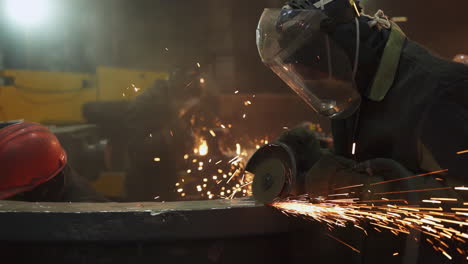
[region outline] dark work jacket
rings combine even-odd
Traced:
[[[96,191],[92,188],[87,180],[77,173],[74,169],[69,166],[66,166],[63,172],[65,176],[65,182],[63,195],[61,201],[62,202],[110,202],[110,200],[106,198],[101,194]]]
[[[468,154],[458,156],[457,152],[468,150],[468,67],[438,58],[416,43],[405,38],[401,38],[400,45],[388,45],[392,37],[390,36],[385,49],[373,84],[369,91],[363,92],[363,99],[359,110],[352,116],[343,120],[332,120],[332,127],[336,154],[361,162],[378,158],[384,158],[396,160],[415,174],[444,169],[448,169],[447,184],[441,184],[432,177],[421,177],[398,182],[402,186],[397,186],[395,190],[410,190],[449,186],[466,185],[468,174]],[[389,255],[381,245],[391,240],[381,233],[353,241],[362,251],[362,258],[355,263],[444,263],[443,256],[417,242],[402,237],[399,241],[401,259],[382,258],[382,256]],[[424,195],[440,197],[452,197],[448,195],[430,191],[432,192],[410,193],[411,199],[420,200],[424,199]],[[356,141],[356,154],[352,155],[352,143]],[[386,197],[406,197],[400,195]]]
[[[89,184],[86,179],[78,174],[68,165],[66,165],[63,170],[50,180],[29,191],[21,193],[9,198],[11,200],[33,202],[106,202],[110,201],[102,195],[96,192]]]
[[[333,134],[336,154],[361,161],[377,158],[389,158],[397,161],[415,173],[444,169],[448,169],[449,185],[466,184],[468,175],[468,154],[460,155],[456,153],[468,149],[468,67],[438,58],[419,45],[409,39],[403,39],[399,54],[399,61],[394,59],[395,69],[378,71],[377,74],[384,74],[385,80],[389,85],[389,89],[383,93],[382,98],[371,98],[364,96],[360,110],[350,117],[344,120],[336,120],[332,121]],[[355,156],[351,155],[353,140],[357,143]],[[383,58],[379,67],[386,67]],[[380,89],[374,83],[373,89]],[[384,52],[391,48],[387,46]]]

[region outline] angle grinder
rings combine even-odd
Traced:
[[[280,142],[276,142],[264,146],[255,153],[246,165],[246,171],[247,171],[255,175],[252,186],[253,194],[254,198],[259,202],[267,204],[274,202],[275,199],[288,197],[296,194],[297,190],[297,167],[296,159],[293,152],[289,146]]]
[[[373,194],[367,192],[361,193],[362,190],[366,190],[377,191],[377,189],[367,185],[372,181],[376,181],[380,180],[378,176],[371,177],[360,169],[355,169],[356,162],[345,158],[334,155],[328,151],[311,147],[306,151],[301,153],[298,144],[291,144],[291,140],[288,145],[280,140],[262,147],[255,153],[246,165],[246,170],[254,175],[252,189],[255,200],[261,203],[268,204],[290,197],[314,199],[328,196],[336,193],[340,193],[339,187],[361,184],[366,187],[356,190],[356,195],[366,200]]]

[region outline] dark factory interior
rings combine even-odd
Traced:
[[[296,263],[405,264],[468,263],[468,0],[249,0],[0,0],[0,253],[8,263]]]

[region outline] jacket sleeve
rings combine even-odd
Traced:
[[[422,142],[429,150],[442,169],[448,169],[448,181],[451,186],[468,183],[468,153],[461,153],[468,149],[468,81],[464,81],[448,89],[437,98],[435,103],[430,106],[424,116],[421,125],[420,138]]]
[[[101,194],[95,191],[89,184],[87,180],[77,173],[74,169],[69,166],[67,166],[64,171],[66,180],[64,197],[62,202],[111,202]]]
[[[170,101],[167,95],[167,91],[170,87],[168,81],[158,81],[150,87],[145,90],[139,95],[132,100],[131,100],[123,118],[125,131],[130,135],[138,137],[149,134],[151,132],[157,131],[170,122],[173,112]]]

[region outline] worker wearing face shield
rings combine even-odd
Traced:
[[[306,193],[313,197],[355,191],[360,200],[402,199],[411,204],[416,204],[432,197],[448,197],[463,201],[463,191],[455,192],[454,187],[468,184],[468,155],[463,151],[468,149],[468,66],[439,58],[418,44],[408,39],[399,27],[388,19],[382,10],[371,17],[363,13],[358,1],[348,0],[289,0],[282,9],[266,9],[261,17],[257,31],[257,44],[261,60],[313,109],[318,113],[331,118],[333,138],[333,149],[322,149],[313,131],[304,126],[287,131],[272,144],[261,149],[251,158],[246,170],[255,174],[252,190],[257,201],[268,203],[276,199]],[[348,234],[347,238],[353,238],[352,244],[363,250],[361,256],[344,256],[341,260],[354,263],[441,263],[444,257],[434,255],[431,249],[421,248],[416,233],[397,241],[392,246],[402,249],[399,260],[382,258],[389,247],[383,235],[367,239],[355,234]],[[360,188],[347,189],[343,186],[365,186]]]
[[[468,183],[468,155],[460,154],[468,148],[468,67],[436,57],[420,45],[408,39],[397,25],[389,21],[381,10],[374,16],[364,15],[358,1],[338,0],[291,0],[281,9],[266,9],[261,17],[257,31],[257,44],[262,61],[285,82],[316,112],[331,118],[334,143],[334,150],[325,155],[327,159],[332,159],[337,167],[352,167],[360,169],[368,176],[380,175],[382,181],[437,171],[441,173],[422,177],[412,181],[403,183],[397,188],[441,187],[459,186]],[[299,139],[304,132],[287,131],[279,140],[283,142]],[[311,174],[323,174],[317,169],[320,158],[302,167]],[[301,153],[311,153],[317,150],[294,150]],[[418,195],[413,198],[418,199],[424,196]],[[329,179],[323,181],[330,183]]]

